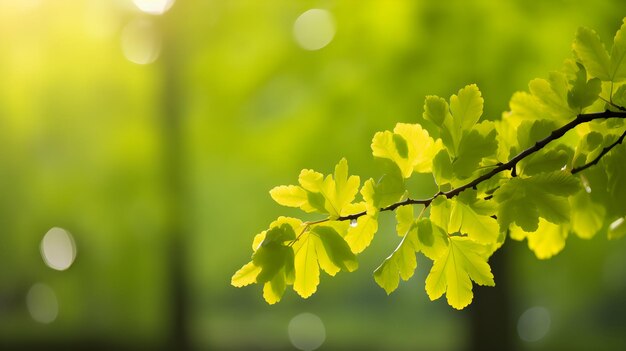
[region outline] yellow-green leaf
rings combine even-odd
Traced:
[[[430,219],[424,218],[416,222],[415,226],[420,249],[423,254],[430,259],[434,260],[441,256],[448,249],[449,241],[447,234],[438,226],[433,224]]]
[[[483,244],[491,244],[497,241],[499,233],[499,226],[497,220],[487,215],[480,215],[468,204],[458,201],[452,201],[452,206],[450,224],[450,232],[460,232],[468,235],[468,237],[477,242]]]
[[[396,230],[398,236],[403,236],[413,227],[414,221],[414,213],[413,206],[407,205],[409,206],[400,206],[395,210],[396,214],[396,223],[397,221]]]
[[[334,177],[329,175],[324,180],[322,184],[321,191],[326,200],[325,207],[331,217],[338,217],[351,214],[349,212],[350,208],[348,207],[351,203],[359,190],[360,180],[359,176],[348,176],[348,165],[346,159],[344,158],[336,165],[335,170]]]
[[[571,208],[571,223],[572,229],[580,238],[589,239],[596,235],[602,228],[606,217],[606,211],[603,206],[592,201],[590,194],[585,191],[580,191],[575,195],[570,197],[569,201]]]
[[[410,177],[413,172],[422,173],[429,173],[432,169],[432,160],[437,152],[443,147],[440,140],[435,141],[426,130],[417,124],[412,124],[398,123],[394,129],[393,133],[389,131],[375,133],[371,146],[374,157],[389,159],[398,165],[404,178]]]
[[[303,169],[300,173],[298,180],[301,186],[306,190],[312,192],[320,192],[322,187],[323,179],[323,174],[309,169]]]
[[[261,267],[255,266],[253,262],[249,262],[240,269],[235,273],[231,279],[231,285],[237,287],[241,287],[249,285],[255,283],[258,275],[261,271]]]
[[[585,66],[591,76],[599,78],[604,81],[611,81],[611,75],[610,69],[611,65],[611,60],[608,53],[596,32],[588,28],[580,27],[577,32],[575,40],[573,44],[574,51],[578,58]]]
[[[312,295],[316,291],[319,284],[319,278],[320,274],[316,250],[315,242],[310,239],[311,233],[307,232],[302,235],[298,241],[294,244],[295,258],[295,278],[293,288],[302,298],[307,298]]]
[[[280,301],[283,295],[286,288],[285,276],[284,271],[278,274],[270,281],[265,283],[263,289],[263,296],[266,302],[271,305],[276,303]]]
[[[483,112],[483,105],[484,101],[478,88],[475,84],[470,84],[459,90],[457,95],[452,95],[450,99],[450,109],[456,125],[462,130],[469,130],[474,126],[481,116]]]
[[[417,266],[416,256],[415,254],[418,249],[416,230],[411,230],[406,233],[398,246],[390,256],[386,258],[380,266],[374,271],[374,278],[378,285],[380,286],[389,294],[395,290],[399,284],[399,279],[407,280],[412,277]]]
[[[344,238],[353,253],[357,254],[361,252],[369,246],[374,236],[378,229],[378,224],[377,215],[365,215],[357,218],[355,225],[351,225],[348,230],[347,234]]]
[[[323,225],[319,225],[312,228],[311,230],[312,234],[317,236],[321,241],[323,245],[323,248],[334,265],[345,271],[352,272],[358,268],[358,263],[354,254],[351,250],[348,244],[332,226]],[[317,248],[316,252],[319,252],[319,248]]]
[[[480,285],[491,286],[495,285],[493,275],[485,257],[488,250],[487,246],[476,243],[465,237],[452,236],[447,250],[439,257],[434,262],[430,272],[426,280],[426,284],[425,288],[430,299],[433,300],[440,298],[445,292],[449,305],[456,309],[462,309],[471,303],[473,298],[472,287],[472,281]]]
[[[617,32],[614,38],[613,46],[611,52],[611,73],[613,82],[618,82],[626,79],[626,18],[624,18],[623,23],[621,27]]]
[[[538,259],[548,259],[562,251],[565,245],[565,242],[568,235],[569,227],[570,226],[554,224],[540,218],[537,230],[532,232],[527,232],[515,225],[511,226],[510,231],[510,235],[512,239],[520,241],[527,237],[528,241],[528,246],[535,254]]]
[[[288,185],[290,186],[278,186],[269,191],[272,198],[279,204],[283,206],[294,207],[300,207],[307,203],[308,200],[306,191],[300,186]]]

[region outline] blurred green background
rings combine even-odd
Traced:
[[[504,263],[495,278],[505,302],[506,312],[484,300],[460,312],[449,307],[443,299],[430,303],[423,289],[430,263],[420,255],[416,276],[388,297],[373,281],[372,272],[397,244],[392,216],[385,216],[372,246],[360,256],[360,270],[331,279],[323,275],[318,293],[304,301],[289,290],[279,305],[266,306],[258,286],[239,289],[230,286],[230,276],[250,258],[252,238],[279,215],[298,215],[298,211],[278,207],[267,194],[274,185],[295,183],[301,168],[312,168],[327,174],[344,155],[361,179],[378,176],[369,147],[374,132],[393,128],[396,122],[418,122],[425,94],[448,97],[466,84],[477,83],[484,94],[486,119],[499,119],[514,91],[526,89],[527,81],[556,69],[571,55],[571,42],[578,25],[596,29],[605,42],[611,40],[626,13],[624,0],[407,1],[173,0],[0,0],[0,349],[132,349],[273,350],[310,349],[321,343],[322,350],[474,350],[485,336],[477,335],[472,315],[486,310],[503,331],[510,347],[525,350],[626,350],[626,240],[610,242],[601,236],[587,242],[571,236],[564,252],[549,261],[538,261],[523,243],[508,241],[501,258]],[[478,300],[491,289],[474,287]]]

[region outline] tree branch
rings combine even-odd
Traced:
[[[439,191],[431,197],[427,199],[407,199],[380,209],[379,212],[392,211],[401,206],[416,204],[421,204],[428,207],[435,198],[442,195],[449,199],[455,197],[465,190],[475,187],[481,183],[506,170],[510,170],[514,172],[518,163],[525,158],[540,150],[551,142],[560,138],[578,125],[599,119],[614,118],[619,118],[626,119],[626,112],[622,111],[618,112],[607,110],[603,112],[584,114],[580,114],[573,120],[553,131],[545,138],[538,141],[532,146],[524,150],[505,163],[500,164],[487,173],[464,185],[446,192]],[[600,154],[592,161],[588,164],[572,170],[573,175],[595,164],[607,153],[614,147],[622,142],[626,136],[626,130],[616,142],[604,148]],[[362,212],[337,218],[337,221],[354,220],[368,213],[364,211]]]
[[[573,168],[571,171],[572,175],[580,172],[592,166],[597,164],[604,155],[605,155],[612,149],[616,146],[622,143],[624,139],[626,136],[626,129],[617,140],[611,144],[603,148],[599,155],[596,156],[593,160],[582,166]]]

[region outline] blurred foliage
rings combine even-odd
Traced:
[[[178,236],[183,245],[187,320],[192,345],[202,349],[291,349],[286,327],[292,317],[304,311],[316,313],[326,325],[326,348],[459,350],[468,339],[467,312],[452,311],[441,301],[429,303],[422,289],[427,267],[419,260],[416,277],[389,298],[373,281],[372,272],[396,244],[391,218],[381,218],[381,230],[368,253],[361,256],[359,271],[335,280],[322,279],[319,293],[305,301],[288,293],[280,305],[268,307],[255,289],[237,289],[229,285],[230,276],[248,257],[251,238],[284,211],[272,202],[267,192],[274,184],[292,184],[300,168],[312,168],[327,173],[338,159],[347,156],[356,175],[375,176],[368,147],[374,132],[391,128],[397,122],[415,122],[421,115],[424,95],[447,96],[469,83],[477,83],[485,98],[485,116],[498,120],[514,91],[524,89],[528,81],[558,67],[569,54],[577,26],[593,27],[607,42],[626,13],[623,0],[599,1],[552,0],[548,1],[280,1],[177,1],[163,17],[141,13],[130,0],[0,0],[0,335],[1,344],[102,339],[117,345],[162,345],[169,339],[173,324],[171,235]],[[519,345],[531,349],[619,349],[624,347],[626,272],[626,243],[598,238],[588,241],[571,238],[568,250],[549,261],[539,261],[520,243],[511,243],[514,322],[528,308],[539,304],[552,312],[551,330],[542,341]],[[326,8],[334,17],[337,32],[331,43],[319,51],[304,51],[292,39],[293,22],[309,8]],[[137,19],[147,20],[163,39],[161,57],[146,66],[127,61],[119,44],[127,25]],[[66,271],[52,271],[41,259],[38,246],[45,232],[56,225],[72,232],[78,252],[74,265]],[[59,303],[59,317],[49,325],[32,321],[24,301],[29,288],[39,281],[54,289]],[[172,170],[164,155],[175,150],[177,168]],[[178,174],[179,187],[168,186],[171,174]],[[174,233],[167,230],[171,223],[180,223]],[[181,129],[170,132],[172,118]],[[175,206],[177,222],[168,215]]]

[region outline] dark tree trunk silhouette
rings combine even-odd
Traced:
[[[474,286],[474,300],[469,308],[470,322],[470,338],[469,351],[513,351],[518,349],[515,340],[515,326],[512,316],[511,294],[509,281],[511,254],[510,243],[506,243],[488,260],[496,281],[496,287],[480,287]]]

